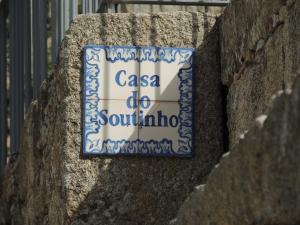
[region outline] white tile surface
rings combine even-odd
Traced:
[[[151,101],[150,107],[147,109],[140,108],[140,111],[143,111],[144,116],[143,123],[140,127],[139,132],[139,139],[145,142],[149,142],[153,140],[160,142],[164,139],[170,140],[172,143],[173,152],[177,150],[179,145],[178,140],[179,142],[179,129],[180,125],[178,116],[179,114],[179,104],[176,102],[159,102]],[[156,146],[154,151],[157,153],[160,153],[160,149]],[[171,126],[170,121],[173,117],[173,126]],[[174,115],[177,119],[177,125],[174,121]],[[165,116],[166,120],[162,117],[158,116],[161,115]],[[139,146],[140,149],[143,146]]]
[[[97,51],[87,48],[86,50],[86,54],[91,57],[92,53],[96,53],[95,60],[91,61],[92,65],[87,65],[86,70],[88,69],[87,67],[92,67],[93,72],[97,77],[97,86],[98,84],[97,92],[99,99],[106,99],[125,100],[133,91],[138,91],[138,87],[131,85],[130,80],[133,76],[131,75],[135,75],[137,80],[139,80],[139,63],[135,60],[128,60],[126,63],[122,60],[117,60],[114,62],[107,60],[107,55],[105,50],[101,49]],[[88,95],[87,98],[91,98]]]
[[[86,152],[100,153],[113,154],[118,154],[126,144],[126,141],[133,141],[138,139],[138,129],[137,122],[134,126],[132,116],[138,109],[128,109],[126,106],[126,101],[118,100],[94,100],[93,104],[98,104],[97,109],[89,110],[86,108],[85,113],[86,111],[86,121],[85,126],[89,126],[88,122],[92,120],[97,122],[93,126],[98,126],[99,130],[96,132],[90,132],[87,137],[88,141],[86,141]],[[113,145],[111,141],[107,146],[111,149],[103,149],[103,143],[109,139],[115,142],[120,142]],[[131,148],[136,148],[135,151],[137,150],[137,144],[132,144]],[[85,105],[89,104],[92,100],[87,100]],[[90,117],[89,115],[91,110],[92,114]],[[91,147],[92,143],[94,145]],[[86,129],[86,133],[88,132]]]
[[[163,101],[180,101],[180,89],[179,91],[181,81],[179,75],[181,73],[181,69],[186,69],[192,66],[182,62],[182,58],[177,52],[176,56],[175,61],[170,63],[162,60],[157,62],[147,61],[142,61],[140,64],[140,74],[141,80],[148,80],[148,86],[140,86],[140,95],[141,97],[146,95],[149,96],[150,100]],[[160,85],[157,88],[156,85],[158,84]],[[159,79],[156,78],[159,77]]]
[[[144,47],[139,49],[128,47],[89,46],[85,48],[85,71],[84,90],[85,98],[84,153],[91,154],[135,154],[172,156],[173,155],[190,156],[192,147],[192,65],[191,65],[193,53],[191,49],[161,48]],[[149,101],[141,101],[141,99],[149,99]]]

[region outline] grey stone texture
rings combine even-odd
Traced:
[[[272,102],[269,116],[260,116],[256,121],[243,140],[230,151],[230,153],[225,154],[219,165],[214,169],[209,177],[206,185],[200,186],[197,189],[183,205],[179,212],[177,219],[172,221],[174,225],[245,225],[253,224],[260,225],[271,225],[275,224],[282,225],[295,225],[300,224],[300,166],[299,162],[300,156],[300,141],[299,137],[300,131],[300,77],[298,77],[295,84],[292,92],[282,93]]]
[[[239,142],[240,136],[247,131],[249,127],[256,117],[263,113],[267,113],[271,103],[272,95],[279,90],[290,89],[293,82],[300,63],[300,2],[293,0],[233,0],[231,5],[227,7],[221,17],[220,28],[220,43],[221,59],[222,81],[228,88],[229,92],[227,98],[227,107],[229,138],[230,148]]]
[[[55,225],[60,224],[139,225],[164,225],[175,216],[180,206],[196,184],[205,182],[209,173],[224,152],[223,129],[223,109],[219,52],[218,28],[214,25],[217,19],[205,13],[172,12],[171,13],[135,14],[105,14],[78,16],[72,23],[64,39],[59,52],[58,63],[54,72],[43,84],[38,100],[33,102],[25,120],[21,151],[15,162],[10,163],[1,184],[0,224],[48,224]],[[113,157],[83,158],[81,154],[82,145],[82,127],[83,47],[88,44],[117,45],[145,45],[179,47],[196,47],[195,138],[195,157],[191,159],[133,157]]]
[[[296,75],[299,69],[300,53],[300,2],[295,0],[232,0],[232,4],[227,7],[218,22],[214,16],[220,14],[221,9],[201,8],[200,12],[138,13],[89,15],[77,17],[73,22],[62,44],[55,71],[42,85],[38,100],[32,103],[26,118],[23,132],[21,152],[19,156],[11,159],[1,180],[0,193],[0,224],[28,225],[36,224],[163,225],[206,225],[254,225],[289,225],[300,224],[299,136],[300,122],[300,80]],[[81,154],[82,115],[83,47],[87,44],[122,45],[146,45],[196,48],[195,137],[195,157],[191,159],[129,157],[111,157],[83,158]],[[122,6],[122,11],[133,12],[174,10],[173,7]],[[231,151],[226,154],[207,179],[208,175],[227,147],[227,140]],[[227,116],[228,141],[225,122],[225,103]],[[225,102],[224,83],[228,90],[227,101]]]
[[[144,13],[171,12],[177,11],[196,12],[204,14],[206,14],[204,15],[215,17],[220,15],[224,8],[225,7],[210,7],[196,6],[176,5],[170,5],[140,4],[119,4],[118,9],[119,11],[129,13]]]
[[[222,83],[228,87],[227,109],[230,152],[226,153],[209,176],[206,184],[196,186],[194,192],[187,199],[179,211],[177,218],[171,221],[171,225],[247,225],[300,224],[300,178],[299,173],[300,143],[298,137],[300,133],[300,87],[299,66],[300,30],[299,25],[300,1],[285,1],[235,0],[222,14],[220,24],[220,50]]]

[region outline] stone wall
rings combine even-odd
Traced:
[[[295,225],[300,224],[300,166],[299,162],[300,154],[300,77],[298,77],[292,92],[291,91],[278,94],[272,104],[268,117],[264,116],[259,116],[243,140],[228,153],[224,155],[219,165],[215,167],[208,179],[207,184],[198,186],[197,189],[183,205],[178,214],[178,218],[172,221],[173,225],[248,225],[252,224],[261,225]]]
[[[63,91],[65,87],[63,81],[57,76],[51,76],[48,80],[44,82],[40,90],[39,100],[32,102],[29,110],[26,116],[23,130],[21,140],[20,154],[10,158],[10,161],[5,169],[3,178],[1,176],[0,197],[0,224],[10,224],[15,225],[20,224],[64,224],[64,218],[66,212],[64,174],[64,154],[63,150],[65,145],[66,139],[65,131],[68,123],[66,119],[66,106],[68,102],[64,100]]]
[[[25,121],[21,151],[16,162],[9,165],[1,189],[0,224],[79,224],[128,225],[143,224],[164,225],[175,216],[181,204],[196,184],[205,182],[209,173],[224,152],[223,131],[223,108],[218,41],[218,30],[214,18],[205,13],[172,12],[172,13],[136,14],[108,14],[79,16],[74,20],[66,34],[59,53],[58,64],[53,75],[42,86],[40,96],[37,101],[33,103]],[[114,157],[82,158],[82,115],[83,47],[87,44],[120,45],[146,45],[180,47],[195,47],[196,51],[195,136],[195,157],[191,159],[130,157]]]
[[[293,0],[233,0],[216,23],[216,12],[207,8],[198,13],[181,12],[141,14],[108,14],[80,16],[74,20],[63,42],[59,53],[58,64],[53,74],[43,83],[38,100],[33,102],[25,120],[20,155],[7,166],[5,176],[1,180],[0,224],[48,224],[153,225],[179,224],[185,225],[194,224],[299,224],[299,167],[297,163],[299,158],[299,81],[295,85],[294,92],[289,94],[297,73],[300,57],[300,29],[299,25],[300,11],[300,2]],[[195,158],[189,159],[130,157],[111,157],[83,158],[81,154],[82,115],[83,47],[87,44],[122,45],[147,45],[196,48],[195,139]],[[226,149],[228,140],[231,150],[212,173],[208,181],[207,177]],[[286,93],[272,105],[273,95],[282,90]],[[176,219],[172,220],[184,201],[195,188],[196,190],[183,205]],[[264,126],[263,119],[271,112]],[[257,116],[257,126],[251,129]],[[206,186],[199,185],[207,182]]]
[[[300,82],[299,71],[300,29],[298,25],[300,16],[300,2],[291,0],[286,1],[236,0],[226,9],[221,17],[220,26],[220,50],[222,83],[228,87],[227,106],[228,128],[229,136],[230,152],[224,154],[220,164],[216,165],[209,177],[207,183],[195,187],[196,191],[189,196],[181,208],[176,219],[170,222],[175,225],[206,225],[210,224],[227,225],[242,225],[255,224],[259,225],[280,224],[300,224],[300,200],[299,195],[300,173],[299,160],[300,145],[298,136],[300,132]]]
[[[229,137],[229,142],[231,147],[238,143],[240,136],[247,131],[249,127],[256,117],[263,113],[267,113],[273,94],[279,90],[290,89],[300,64],[300,27],[298,26],[300,18],[300,2],[293,0],[276,0],[272,1],[264,0],[235,0],[226,9],[221,17],[220,30],[220,37],[222,80],[229,90],[227,98],[227,106]]]
[[[200,13],[205,14],[208,16],[216,17],[220,15],[224,8],[222,7],[211,7],[195,6],[191,6],[181,5],[183,6],[175,5],[156,5],[146,4],[148,5],[142,4],[119,4],[118,9],[119,11],[129,13],[147,13],[168,12],[181,11],[192,12],[196,12]]]

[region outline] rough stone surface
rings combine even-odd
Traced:
[[[245,137],[231,152],[226,154],[219,165],[214,169],[208,179],[207,184],[192,194],[189,199],[185,202],[180,210],[177,219],[172,223],[178,225],[247,225],[251,224],[262,225],[271,225],[275,224],[286,225],[300,224],[300,141],[299,137],[300,131],[300,77],[298,77],[291,94],[284,93],[274,101],[267,119],[263,116],[258,118],[259,124],[251,128],[249,132]]]
[[[0,224],[10,224],[14,225],[29,224],[63,224],[64,218],[66,211],[66,204],[64,200],[65,190],[63,176],[63,164],[64,155],[63,151],[66,139],[65,134],[66,116],[65,112],[66,102],[59,96],[63,87],[58,76],[49,78],[41,87],[39,101],[34,101],[31,105],[26,117],[23,130],[20,155],[13,157],[4,172],[5,176],[1,177],[0,196]]]
[[[293,0],[276,0],[272,1],[264,0],[233,0],[231,5],[227,7],[221,17],[220,28],[220,37],[221,59],[222,81],[228,88],[227,106],[229,137],[229,142],[231,147],[238,143],[241,135],[248,130],[248,128],[258,115],[268,112],[272,97],[277,91],[291,88],[293,82],[300,63],[300,28],[298,25],[300,21],[300,2]]]
[[[175,13],[139,14],[107,14],[79,16],[74,20],[66,34],[59,53],[58,64],[54,73],[44,84],[38,101],[33,103],[26,119],[21,152],[16,163],[11,163],[3,180],[1,193],[0,224],[60,224],[139,225],[164,225],[175,216],[181,204],[196,184],[205,182],[207,176],[223,152],[223,109],[218,44],[218,29],[214,27],[215,19],[203,13],[176,12]],[[196,55],[195,144],[195,158],[189,159],[130,157],[117,157],[83,158],[81,154],[82,115],[83,47],[87,44],[122,45],[144,45],[184,47],[195,47],[197,51]]]
[[[220,15],[224,8],[225,7],[206,7],[200,6],[172,5],[166,5],[136,4],[119,4],[118,9],[119,11],[129,13],[139,13],[168,12],[181,11],[192,12],[196,12],[204,14],[206,16],[216,17]]]

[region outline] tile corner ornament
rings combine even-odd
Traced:
[[[83,155],[125,155],[158,156],[191,157],[193,152],[193,96],[194,48],[137,47],[133,46],[113,46],[89,45],[84,47],[84,98],[83,105],[84,109],[83,122]]]

